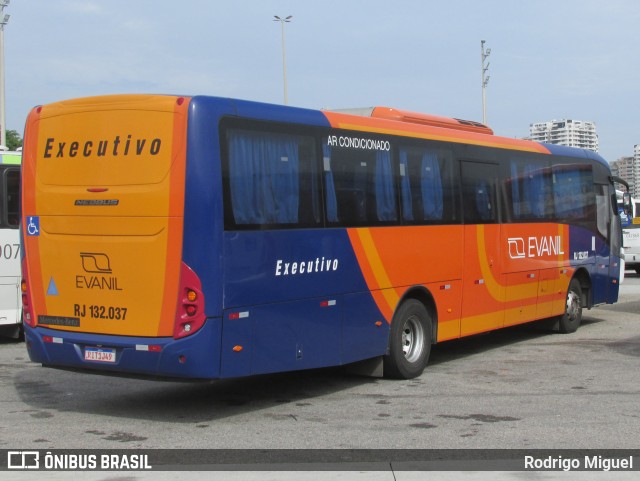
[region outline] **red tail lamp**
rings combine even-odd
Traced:
[[[181,268],[178,303],[176,313],[173,338],[178,339],[188,336],[196,332],[203,326],[206,319],[204,307],[204,296],[202,290],[201,281],[192,269],[183,262]]]

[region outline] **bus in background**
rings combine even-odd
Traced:
[[[22,204],[23,300],[26,345],[31,359],[46,366],[130,375],[215,379],[358,363],[372,375],[412,379],[424,371],[432,344],[531,321],[553,318],[560,333],[574,332],[580,324],[583,308],[617,301],[622,229],[609,165],[594,152],[497,136],[483,124],[380,107],[352,113],[320,111],[204,96],[117,95],[70,100],[37,107],[28,116],[24,139]]]
[[[621,215],[623,238],[623,247],[625,264],[625,268],[634,270],[640,276],[640,203],[635,198],[628,196],[628,202],[627,212],[622,211]]]
[[[21,152],[0,151],[0,271],[0,336],[16,338],[20,337],[22,330],[22,315],[20,285],[21,279],[19,223],[20,175]]]

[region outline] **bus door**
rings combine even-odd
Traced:
[[[595,267],[593,279],[594,285],[592,301],[594,305],[602,303],[611,303],[616,301],[618,296],[619,284],[612,281],[619,279],[620,261],[619,257],[621,240],[621,229],[618,215],[614,215],[612,199],[615,194],[613,187],[606,184],[595,184],[596,198],[596,215],[597,233],[595,239]]]
[[[500,232],[497,189],[499,176],[498,164],[490,163],[463,161],[461,171],[464,220],[464,242],[463,289],[461,331],[462,336],[486,331],[502,327],[504,322],[504,290],[501,271]]]

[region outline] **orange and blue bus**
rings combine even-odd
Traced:
[[[16,338],[20,337],[22,330],[22,317],[20,284],[21,280],[19,221],[20,177],[21,152],[1,151],[0,156],[0,336]]]
[[[622,231],[609,164],[593,152],[496,136],[490,128],[477,123],[381,107],[348,113],[312,110],[205,96],[116,95],[70,100],[36,107],[26,122],[22,191],[23,303],[27,348],[32,361],[59,368],[170,378],[215,379],[351,364],[376,375],[408,379],[422,374],[433,344],[536,320],[553,319],[560,333],[576,331],[584,308],[617,301]]]

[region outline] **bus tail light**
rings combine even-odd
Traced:
[[[33,314],[33,310],[31,301],[29,293],[29,288],[27,272],[26,259],[25,257],[22,261],[22,270],[23,276],[21,282],[21,293],[23,313],[23,322],[31,327],[35,327],[36,322],[35,318]]]
[[[202,291],[201,282],[193,270],[182,262],[180,279],[178,305],[177,306],[173,338],[178,339],[190,335],[199,330],[204,324],[206,318],[204,310],[204,296]]]

